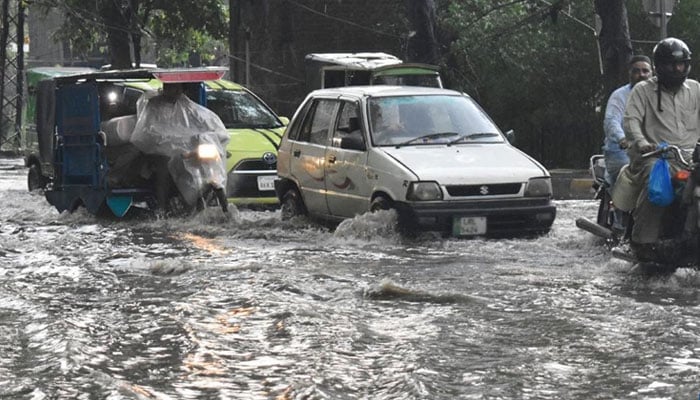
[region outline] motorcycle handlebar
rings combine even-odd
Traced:
[[[640,156],[643,158],[647,158],[660,155],[666,153],[670,152],[674,154],[675,158],[680,161],[683,165],[687,167],[691,167],[691,163],[687,161],[682,154],[682,150],[678,146],[674,145],[669,145],[662,147],[650,152],[645,153]]]

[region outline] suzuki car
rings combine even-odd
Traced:
[[[422,230],[441,231],[460,236],[513,235],[548,232],[555,218],[550,175],[541,164],[509,143],[505,136],[481,108],[466,94],[439,88],[384,86],[355,86],[318,90],[310,93],[297,110],[282,140],[277,167],[279,179],[275,181],[275,189],[282,206],[282,218],[303,215],[337,221],[375,210],[394,209],[398,214],[400,228],[410,231]]]

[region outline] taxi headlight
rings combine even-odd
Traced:
[[[207,160],[215,160],[219,158],[219,153],[216,145],[212,144],[200,144],[197,149],[197,154],[200,159]]]
[[[409,186],[406,197],[408,200],[415,201],[420,201],[441,200],[443,197],[442,192],[437,182],[412,182]]]
[[[547,177],[542,177],[540,178],[531,178],[528,182],[525,191],[524,195],[527,197],[552,197],[552,191],[551,178]]]

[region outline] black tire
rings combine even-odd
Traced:
[[[296,188],[289,188],[285,193],[282,198],[281,205],[281,212],[282,220],[288,220],[294,217],[299,216],[303,216],[307,214],[303,201],[300,194]]]
[[[220,206],[221,206],[223,212],[226,213],[228,212],[228,200],[227,200],[225,192],[223,188],[217,188],[219,189],[214,189],[215,196],[218,201]]]
[[[42,190],[46,188],[47,181],[45,177],[42,175],[41,170],[39,166],[35,164],[30,166],[28,173],[28,191]]]
[[[377,197],[373,199],[370,205],[370,212],[374,212],[384,210],[389,210],[393,208],[393,204],[390,200],[383,196],[377,196]]]
[[[597,216],[597,223],[600,225],[609,229],[612,228],[611,219],[612,218],[611,213],[610,207],[611,197],[608,192],[607,188],[602,188],[602,198],[600,201]]]
[[[171,195],[167,200],[167,207],[159,207],[156,209],[163,213],[167,216],[179,216],[179,217],[191,215],[197,212],[200,205],[201,198],[193,205],[189,205],[185,200],[181,193],[178,191]]]

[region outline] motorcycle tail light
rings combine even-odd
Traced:
[[[218,150],[216,146],[212,144],[200,144],[197,149],[197,153],[199,158],[205,160],[215,160],[219,158],[219,154]]]
[[[681,169],[674,174],[673,179],[677,181],[681,181],[682,182],[687,181],[690,175],[690,171],[689,170]]]

